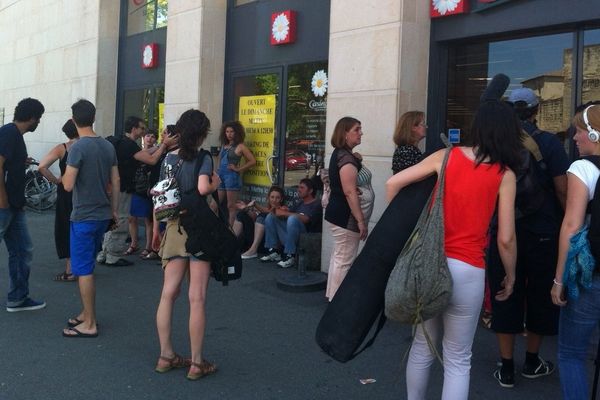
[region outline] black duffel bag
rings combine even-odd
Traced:
[[[207,197],[200,195],[197,189],[197,178],[200,167],[205,156],[211,157],[209,152],[201,149],[194,163],[194,167],[191,174],[183,168],[178,177],[181,195],[180,208],[180,223],[186,232],[188,237],[186,241],[186,251],[194,256],[202,253],[210,260],[213,277],[225,285],[230,281],[241,278],[242,270],[241,251],[239,241],[220,212],[215,213],[209,206]],[[216,192],[211,193],[217,204],[218,200]]]

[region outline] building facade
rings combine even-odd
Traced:
[[[216,150],[221,122],[239,118],[247,128],[247,143],[259,161],[244,177],[244,195],[262,199],[270,184],[280,184],[291,197],[299,179],[313,175],[318,167],[326,163],[332,150],[329,141],[335,122],[346,114],[361,119],[365,135],[358,150],[373,173],[377,199],[371,227],[376,223],[385,207],[383,185],[391,174],[392,136],[398,116],[409,110],[426,110],[429,127],[426,148],[432,151],[440,146],[439,133],[451,128],[460,129],[460,139],[467,142],[470,122],[482,91],[494,74],[502,72],[511,78],[510,90],[523,86],[532,88],[541,97],[540,127],[556,132],[567,130],[575,106],[600,95],[600,9],[590,0],[383,0],[375,2],[348,0],[95,0],[80,2],[49,0],[42,3],[23,0],[0,0],[0,49],[0,122],[10,122],[15,104],[23,97],[37,97],[47,108],[37,133],[25,136],[31,156],[38,158],[64,139],[60,127],[70,116],[70,105],[80,97],[94,102],[99,110],[95,127],[100,135],[122,134],[124,118],[133,114],[145,118],[148,126],[160,129],[191,107],[205,111],[211,120],[213,133],[206,144]],[[326,233],[323,240],[323,260],[329,260],[330,242]]]

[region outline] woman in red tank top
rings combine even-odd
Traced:
[[[480,106],[474,119],[471,131],[472,147],[457,147],[452,149],[445,172],[444,207],[445,246],[449,267],[453,280],[453,294],[449,306],[444,313],[423,323],[435,344],[443,327],[443,348],[444,380],[442,399],[460,400],[468,398],[470,374],[471,350],[484,292],[485,270],[484,254],[488,227],[497,205],[498,213],[498,246],[506,273],[502,290],[495,295],[497,300],[505,300],[512,294],[516,257],[516,244],[514,222],[514,204],[516,189],[516,179],[512,169],[519,165],[520,137],[520,127],[512,109],[500,101],[487,101]],[[418,326],[410,352],[406,374],[408,399],[425,399],[429,369],[435,357],[428,345],[421,326]],[[418,164],[394,175],[385,185],[388,202],[405,186],[439,173],[446,150],[439,150]]]

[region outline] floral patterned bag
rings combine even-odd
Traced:
[[[152,198],[155,217],[158,221],[165,221],[179,215],[181,195],[178,183],[176,177],[179,170],[182,164],[182,160],[180,159],[174,169],[170,177],[161,180],[149,191]]]

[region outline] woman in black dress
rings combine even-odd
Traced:
[[[39,172],[49,180],[57,185],[57,198],[55,218],[55,228],[54,232],[56,249],[57,253],[59,259],[66,259],[66,264],[65,271],[58,274],[54,277],[54,281],[63,281],[68,282],[75,281],[76,277],[71,273],[70,256],[70,216],[72,209],[72,193],[65,191],[61,181],[63,175],[66,169],[66,162],[69,150],[72,145],[79,137],[74,122],[70,119],[63,125],[62,130],[70,141],[56,145],[41,161],[38,168]],[[60,177],[56,177],[49,169],[50,166],[59,159]]]
[[[395,174],[404,169],[416,164],[422,160],[423,155],[417,146],[420,141],[425,137],[427,126],[425,122],[425,114],[421,111],[410,111],[403,114],[400,118],[393,136],[394,142],[397,146],[392,159],[392,171]]]

